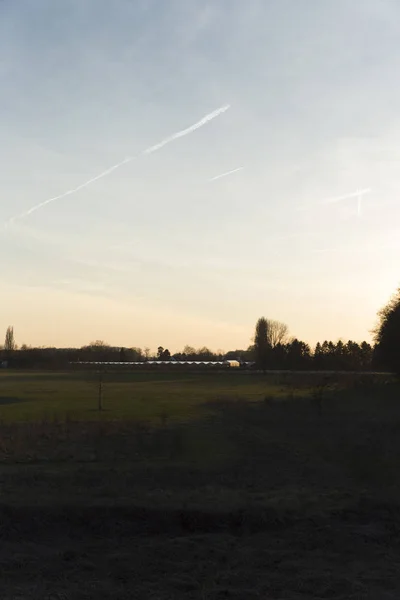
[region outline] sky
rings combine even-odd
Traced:
[[[261,315],[287,323],[291,334],[313,345],[319,340],[370,340],[377,313],[400,284],[400,80],[400,4],[395,0],[134,0],[0,0],[0,183],[1,329],[13,324],[18,344],[81,346],[99,338],[113,345],[180,349],[186,344],[226,350],[249,346],[256,321]],[[211,120],[184,133],[208,114]],[[114,166],[113,170],[85,186],[90,181]]]

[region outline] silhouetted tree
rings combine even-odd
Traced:
[[[315,347],[314,354],[313,358],[314,368],[318,370],[323,368],[323,353],[321,344],[318,342]]]
[[[256,325],[254,341],[254,355],[256,367],[260,369],[266,370],[270,353],[270,348],[271,348],[268,337],[268,320],[264,317],[260,317],[257,322]]]
[[[346,357],[345,346],[342,340],[340,340],[336,343],[335,352],[335,367],[339,370],[345,370],[346,368]]]
[[[250,349],[244,350],[239,349],[230,351],[222,355],[219,353],[216,355],[215,360],[221,360],[222,357],[225,360],[238,360],[241,362],[248,362],[252,361],[253,357],[253,348],[251,347]]]
[[[16,346],[14,334],[14,329],[11,325],[7,329],[5,339],[4,348],[5,358],[10,359],[16,349]]]
[[[272,348],[279,344],[283,344],[287,337],[288,333],[288,329],[287,325],[281,322],[274,320],[266,319],[267,327],[267,338],[269,346]]]
[[[362,369],[367,370],[372,368],[373,353],[373,349],[371,345],[367,342],[363,341],[360,346],[361,360]]]
[[[345,346],[346,360],[346,366],[348,370],[354,371],[361,370],[361,358],[360,347],[355,341],[349,340]]]
[[[197,358],[197,353],[195,348],[188,345],[185,345],[185,346],[181,354],[182,354],[182,360],[196,360]]]
[[[214,354],[211,350],[206,347],[201,347],[197,352],[197,360],[206,361],[211,361],[215,359],[215,355]]]
[[[129,356],[129,361],[135,362],[139,362],[144,361],[146,357],[144,353],[141,348],[137,347],[131,347],[127,352],[128,358]]]
[[[386,306],[381,309],[378,314],[379,319],[379,323],[373,332],[377,346],[377,353],[379,362],[384,366],[400,376],[400,287],[397,292],[391,299]]]
[[[275,369],[287,369],[287,345],[279,343],[272,347],[271,347],[269,351],[270,357],[269,364],[270,368]]]
[[[360,344],[351,340],[345,343],[341,339],[335,344],[330,341],[325,341],[321,344],[318,342],[315,348],[313,358],[313,367],[318,370],[359,371],[364,370],[368,370],[372,368],[372,361],[374,352],[370,344],[364,341]]]
[[[161,346],[159,346],[157,352],[157,356],[158,360],[170,360],[171,356],[170,351],[167,349],[165,349]]]
[[[119,353],[120,348],[113,348],[108,344],[102,340],[96,340],[85,346],[81,348],[80,356],[81,360],[88,361],[98,361],[100,362],[105,361],[109,361],[118,360],[117,354]]]
[[[287,368],[294,370],[301,370],[308,367],[310,364],[311,357],[310,352],[310,347],[305,343],[297,339],[293,339],[291,342],[286,345],[286,356]]]

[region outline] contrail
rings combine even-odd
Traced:
[[[348,199],[356,197],[360,197],[371,192],[371,189],[367,189],[361,190],[341,196],[333,198],[327,199],[321,202],[321,204],[327,204],[339,202]]]
[[[305,206],[300,206],[296,209],[298,212],[310,210],[319,206],[336,203],[349,199],[354,198],[358,198],[358,204],[360,208],[361,200],[362,196],[371,192],[372,190],[368,188],[340,196],[326,199],[314,204]]]
[[[46,200],[32,207],[25,212],[11,218],[5,223],[6,227],[15,221],[26,217],[47,205],[51,203],[73,194],[86,187],[98,180],[106,176],[123,165],[131,161],[136,157],[131,156],[126,158],[122,161],[112,166],[99,174],[76,187],[61,194]],[[166,138],[157,144],[146,149],[139,154],[144,155],[153,153],[176,139],[183,137],[197,130],[229,109],[231,105],[227,104],[206,115],[200,120],[189,127],[178,132]]]
[[[230,108],[229,103],[202,118],[201,120],[189,127],[172,135],[161,142],[143,151],[142,154],[149,154],[158,150],[162,148],[162,147],[176,139],[183,137],[191,133],[200,128],[210,121],[214,119],[226,111]]]
[[[98,175],[94,177],[82,184],[57,196],[53,197],[42,202],[32,207],[25,212],[17,216],[11,218],[6,224],[6,226],[10,225],[15,221],[24,218],[28,216],[34,212],[55,201],[63,198],[69,195],[71,195],[84,188],[88,186],[92,183],[106,176],[124,164],[132,160],[134,157],[128,157],[119,163],[109,168]]]
[[[208,180],[208,182],[216,181],[217,180],[232,174],[244,169],[244,167],[242,166],[237,168],[221,174],[211,178],[211,179]]]

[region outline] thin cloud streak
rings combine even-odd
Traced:
[[[321,202],[321,204],[327,204],[339,202],[345,200],[352,198],[357,198],[362,196],[371,192],[370,188],[362,190],[361,190],[341,196],[332,198],[329,198]]]
[[[340,202],[348,199],[357,198],[359,199],[359,206],[360,204],[360,198],[367,194],[371,193],[372,190],[369,188],[350,193],[340,196],[336,197],[328,198],[317,203],[311,205],[301,206],[297,207],[297,212],[301,212],[311,210],[320,206],[323,206]]]
[[[133,157],[127,157],[122,161],[104,171],[98,175],[90,179],[84,183],[70,190],[59,195],[46,200],[32,207],[28,210],[21,214],[17,216],[12,217],[5,225],[6,227],[10,225],[17,220],[25,218],[34,212],[53,202],[73,194],[84,188],[88,186],[94,182],[106,176],[118,168],[127,163],[133,159]]]
[[[161,142],[143,151],[142,154],[144,155],[152,153],[160,149],[164,146],[177,139],[185,136],[204,126],[206,124],[228,110],[231,106],[228,104],[223,106],[202,118],[202,119],[191,126],[172,135],[165,139]]]
[[[211,179],[208,180],[208,182],[212,182],[220,179],[235,173],[244,169],[244,167],[242,166],[237,168],[221,174],[211,178]]]
[[[25,218],[33,213],[49,204],[62,199],[70,195],[74,194],[90,185],[96,181],[112,173],[113,171],[130,162],[136,157],[131,156],[124,159],[124,160],[112,166],[101,173],[76,187],[61,194],[46,200],[32,207],[28,210],[20,214],[9,219],[4,226],[7,227],[17,220]],[[141,152],[141,155],[147,155],[159,150],[166,145],[177,139],[190,134],[225,112],[231,107],[227,104],[206,115],[200,120],[189,127],[182,130],[166,138],[157,144],[150,147]]]

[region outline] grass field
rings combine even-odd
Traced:
[[[103,419],[125,419],[142,420],[154,422],[162,420],[186,420],[201,416],[209,402],[226,399],[233,400],[243,399],[249,401],[264,399],[266,395],[285,396],[292,390],[296,393],[300,391],[296,384],[289,386],[284,382],[263,376],[224,372],[198,373],[145,372],[121,373],[110,371],[103,374]],[[73,372],[55,373],[2,371],[0,375],[0,419],[14,421],[20,420],[66,419],[92,420],[97,417],[99,377],[97,372]]]
[[[185,421],[202,416],[210,410],[210,403],[223,400],[260,401],[268,397],[284,399],[296,395],[312,394],[321,382],[326,381],[326,375],[306,374],[285,374],[267,375],[236,372],[205,372],[199,373],[144,371],[129,372],[107,371],[103,373],[103,389],[102,398],[103,414],[98,416],[99,375],[97,371],[41,372],[0,371],[0,421],[39,421],[52,419],[63,420],[67,419],[91,421],[100,419],[107,420],[138,420],[155,423],[162,421]],[[374,378],[368,375],[354,376],[353,374],[336,376],[332,373],[327,384],[341,387],[364,382],[367,386]],[[386,376],[377,377],[378,381],[386,380]]]
[[[400,597],[400,386],[393,382],[384,384],[383,378],[335,377],[325,389],[314,376],[278,377],[232,373],[189,374],[165,373],[106,374],[104,378],[104,411],[97,413],[97,375],[88,373],[0,373],[0,466],[1,496],[0,519],[0,597],[6,599],[38,598],[87,599],[169,598],[218,599],[227,598],[300,599],[317,598],[392,599]]]

